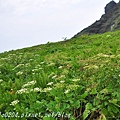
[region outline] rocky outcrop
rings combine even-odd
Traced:
[[[75,35],[74,37],[84,34],[95,34],[104,33],[106,32],[115,30],[120,29],[120,2],[118,3],[117,3],[113,1],[109,2],[105,7],[105,14],[102,15],[100,19],[101,20],[99,20],[95,22],[91,25],[88,27],[84,29],[80,32]]]
[[[112,12],[117,9],[117,3],[116,3],[113,1],[112,1],[106,5],[105,10],[105,14]]]

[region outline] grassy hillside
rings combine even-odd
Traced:
[[[115,32],[107,33],[99,35],[90,35],[92,36],[85,35],[66,41],[54,43],[50,43],[43,45],[35,46],[30,48],[26,48],[19,50],[2,53],[0,55],[0,120],[37,120],[115,120],[120,119],[120,30]]]

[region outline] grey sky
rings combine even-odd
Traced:
[[[107,3],[111,1],[109,0],[57,0],[0,0],[0,52],[8,51],[9,50],[16,49],[33,46],[36,45],[46,43],[49,41],[53,42],[62,40],[63,37],[71,38],[73,36],[84,28],[88,26],[100,18],[103,13],[104,15],[104,8]],[[114,0],[117,2],[120,0]]]

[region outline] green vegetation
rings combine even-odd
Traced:
[[[44,45],[36,46],[30,48],[26,48],[19,50],[2,53],[0,55],[0,120],[7,120],[5,119],[14,120],[78,120],[116,120],[120,119],[120,31],[119,31],[96,35],[83,35],[73,39],[55,43],[49,43]]]

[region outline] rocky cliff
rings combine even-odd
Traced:
[[[105,14],[102,15],[100,19],[101,20],[99,20],[95,22],[91,25],[88,27],[84,29],[80,32],[75,35],[74,37],[84,34],[93,34],[104,33],[109,31],[113,31],[119,29],[120,29],[120,2],[118,3],[117,3],[113,1],[109,2],[105,7]]]

